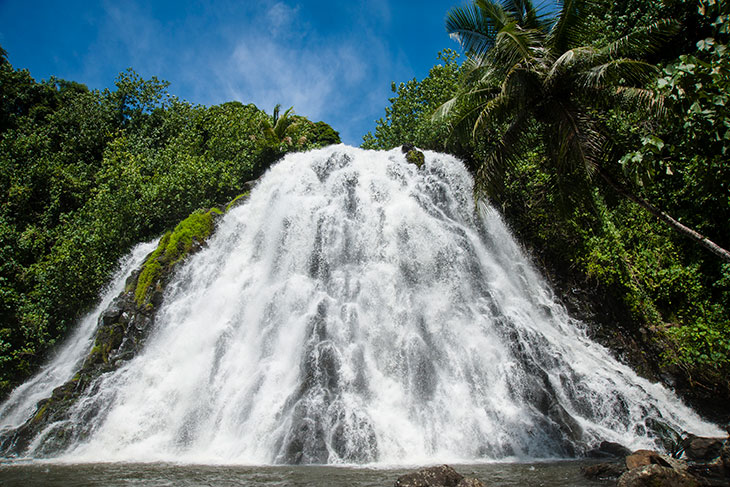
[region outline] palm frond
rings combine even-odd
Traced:
[[[575,80],[582,86],[588,88],[607,86],[616,86],[622,84],[633,86],[641,86],[653,81],[654,77],[658,70],[654,65],[638,60],[624,58],[612,60],[581,71]]]
[[[630,110],[638,110],[644,115],[649,117],[661,119],[667,115],[666,98],[662,95],[650,89],[633,87],[618,87],[612,95],[616,104]]]
[[[514,106],[521,110],[527,109],[533,111],[545,95],[542,87],[542,81],[539,75],[533,70],[520,67],[516,67],[507,74],[502,85],[502,89],[501,96],[511,99]]]
[[[457,96],[453,97],[440,105],[434,112],[431,117],[431,120],[436,122],[446,120],[453,112],[454,108],[457,104],[459,100],[458,94]]]
[[[545,125],[545,134],[544,138],[546,149],[560,171],[569,172],[577,169],[591,176],[602,158],[606,137],[596,122],[585,109],[571,102],[563,100],[557,100],[545,109],[550,111],[551,123]]]
[[[562,53],[552,64],[547,74],[546,80],[548,83],[553,79],[558,79],[566,75],[570,71],[580,70],[581,66],[590,64],[595,55],[595,50],[588,46],[582,46],[570,49]]]
[[[532,0],[504,0],[503,5],[506,11],[513,15],[515,19],[522,28],[547,31],[551,24],[551,17],[545,12],[541,12],[540,9],[533,4]]]
[[[583,23],[587,0],[563,0],[560,4],[561,7],[557,19],[550,32],[547,43],[551,51],[555,53],[562,53],[574,47],[582,45],[586,37],[586,32]]]
[[[495,84],[499,83],[499,78],[496,74],[495,66],[485,57],[468,57],[462,65],[462,86],[475,86],[483,84],[491,80],[496,80]]]
[[[506,14],[499,5],[493,5],[489,2],[478,2],[470,6],[452,8],[448,13],[446,19],[446,31],[457,38],[465,52],[477,56],[485,54],[494,44],[497,33],[501,28],[506,19]],[[486,3],[485,8],[481,8],[480,3]]]
[[[679,31],[680,26],[676,21],[670,20],[662,20],[645,27],[635,29],[628,34],[608,44],[601,49],[600,52],[611,57],[640,57],[657,52],[660,47],[675,34]]]
[[[526,65],[531,65],[535,64],[539,56],[535,55],[541,43],[542,36],[542,32],[532,29],[521,29],[514,21],[504,27],[497,35],[495,44],[493,48],[489,53],[489,57],[493,67],[497,71],[501,70],[503,73],[512,69],[516,65],[522,63]]]
[[[475,191],[478,196],[500,194],[504,186],[504,177],[507,172],[514,167],[519,155],[522,151],[526,133],[532,120],[528,112],[520,112],[513,119],[509,126],[489,152],[482,164],[478,167],[475,182]]]

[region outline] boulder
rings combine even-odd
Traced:
[[[690,435],[683,441],[682,445],[684,448],[684,454],[687,459],[693,461],[701,461],[706,462],[714,460],[720,457],[725,442],[725,438],[719,438],[701,437]]]
[[[632,470],[643,466],[660,463],[657,460],[661,457],[657,452],[649,450],[638,450],[626,457],[625,463],[628,470]]]
[[[479,479],[465,477],[457,472],[451,467],[447,465],[443,465],[421,469],[415,472],[403,475],[398,478],[395,483],[395,487],[486,487]]]
[[[619,478],[617,487],[653,487],[657,486],[668,487],[698,487],[700,484],[697,479],[685,472],[681,472],[669,467],[665,467],[657,464],[649,464],[632,469],[625,473]]]
[[[678,458],[681,452],[682,435],[668,424],[655,418],[647,418],[645,422],[646,427],[658,437],[664,449],[672,455],[673,457]]]
[[[606,441],[602,441],[598,447],[594,448],[586,453],[586,456],[592,458],[623,458],[632,454],[632,452],[626,447],[618,443]]]

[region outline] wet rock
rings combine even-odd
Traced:
[[[433,467],[425,468],[418,471],[400,476],[395,483],[395,487],[487,487],[478,479],[465,477],[457,472],[451,467],[447,465]]]
[[[632,453],[630,449],[618,443],[606,441],[603,441],[599,446],[587,452],[586,456],[590,458],[624,458]]]
[[[684,448],[684,454],[687,459],[694,461],[711,461],[720,457],[725,442],[725,438],[719,438],[701,437],[690,435],[681,443]]]
[[[101,315],[99,319],[99,324],[103,326],[109,326],[119,322],[124,314],[125,309],[122,301],[120,298],[116,298],[109,306]]]
[[[626,457],[625,463],[628,470],[632,470],[643,466],[660,463],[660,456],[657,452],[649,450],[638,450]]]
[[[711,463],[697,463],[688,465],[687,472],[700,480],[702,485],[730,485],[726,477],[726,472],[722,463],[719,460]]]
[[[682,435],[665,422],[652,418],[647,418],[645,422],[646,427],[659,437],[661,443],[665,450],[677,459],[680,456],[682,440]]]
[[[650,464],[638,467],[628,471],[621,476],[618,481],[618,487],[697,487],[702,484],[695,478],[686,472],[680,472],[672,468],[663,466],[656,464]]]
[[[626,472],[627,468],[623,462],[614,462],[612,463],[603,463],[582,467],[581,472],[585,478],[593,480],[599,480],[616,479]]]
[[[687,463],[682,460],[679,460],[666,455],[660,454],[657,452],[649,450],[638,450],[625,458],[626,468],[630,470],[652,464],[674,469],[679,472],[687,472]]]

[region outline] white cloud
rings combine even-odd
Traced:
[[[231,57],[231,61],[224,75],[228,81],[231,95],[240,100],[251,100],[261,108],[269,110],[277,103],[281,103],[287,107],[293,105],[296,111],[312,118],[320,118],[335,105],[342,103],[343,90],[351,89],[364,80],[367,68],[362,58],[348,46],[331,47],[317,46],[292,47],[285,43],[280,43],[270,39],[243,40],[235,49]]]
[[[269,113],[278,102],[285,108],[293,106],[296,112],[314,120],[323,119],[339,129],[352,120],[361,120],[369,117],[375,102],[382,111],[383,95],[372,97],[372,84],[388,86],[390,75],[390,60],[384,44],[375,37],[360,30],[336,39],[315,30],[303,19],[299,8],[278,2],[250,25],[259,25],[256,29],[241,33],[228,57],[218,62],[215,68],[219,79],[226,88],[226,97],[254,103]],[[343,137],[355,143],[361,134],[343,133]]]
[[[291,33],[291,28],[296,18],[297,18],[300,7],[298,6],[292,7],[282,2],[277,2],[266,12],[266,18],[268,22],[268,27],[271,34],[275,36],[283,34]]]

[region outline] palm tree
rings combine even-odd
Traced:
[[[265,118],[262,123],[262,130],[265,138],[271,145],[278,145],[285,142],[289,145],[293,145],[292,137],[301,124],[301,121],[294,114],[293,107],[291,107],[282,114],[280,114],[281,105],[277,104],[274,108],[272,117],[273,123]]]
[[[450,34],[458,39],[468,56],[465,81],[461,91],[437,110],[435,118],[450,117],[456,132],[470,131],[475,138],[490,124],[503,127],[498,141],[476,170],[477,191],[489,194],[497,190],[506,172],[512,169],[524,147],[526,133],[537,128],[548,156],[547,161],[561,173],[581,171],[590,179],[597,174],[615,191],[638,204],[672,228],[695,241],[730,263],[730,253],[694,230],[687,227],[620,184],[605,167],[614,145],[610,135],[596,114],[609,107],[628,106],[645,110],[647,114],[660,115],[664,112],[663,99],[644,87],[656,75],[656,67],[640,59],[658,48],[661,42],[677,28],[673,23],[665,21],[635,31],[604,46],[594,47],[587,43],[588,37],[584,24],[587,0],[563,0],[556,16],[545,15],[528,0],[474,0],[473,5],[451,9],[445,23]]]

